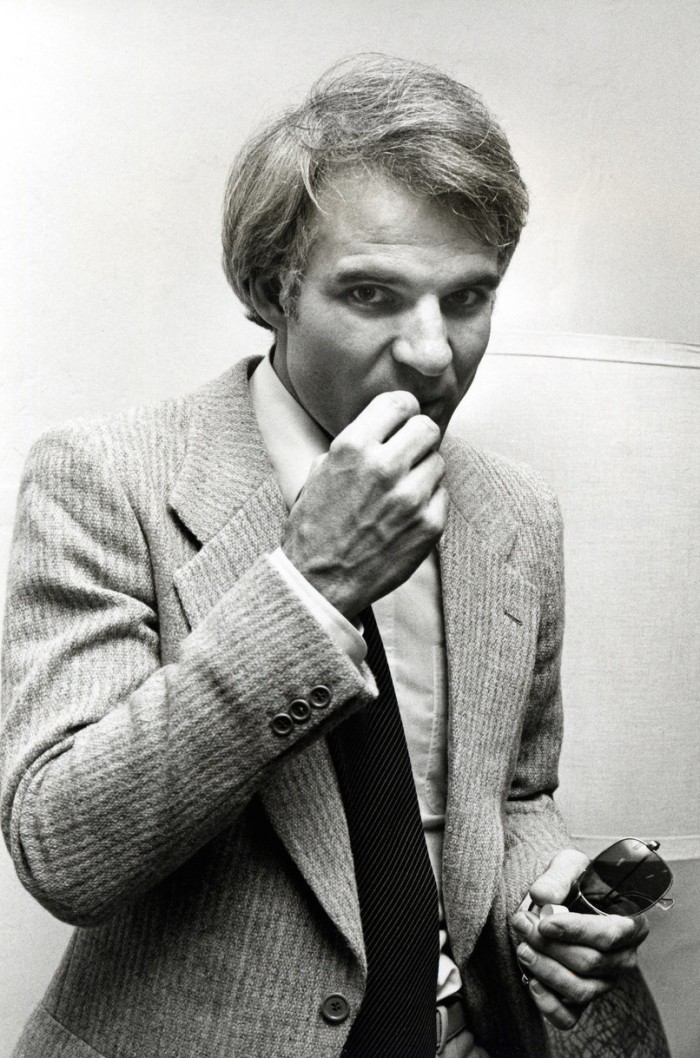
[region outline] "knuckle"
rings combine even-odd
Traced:
[[[607,950],[607,944],[605,937],[601,938],[598,928],[598,918],[591,915],[582,916],[580,921],[572,924],[573,927],[566,937],[568,942],[585,947],[590,947],[597,951],[603,951]],[[593,927],[593,933],[591,930],[591,924]]]
[[[385,489],[392,485],[395,479],[395,473],[393,468],[384,456],[380,449],[367,457],[367,462],[368,468],[376,481]]]
[[[441,438],[441,431],[439,427],[428,415],[421,414],[415,417],[420,424],[424,433],[431,438],[436,439]]]
[[[559,1004],[553,995],[546,986],[535,977],[531,977],[529,986],[530,992],[536,1004],[542,1013],[549,1016],[555,1011]]]
[[[329,447],[329,453],[339,458],[350,457],[355,457],[361,450],[361,446],[359,442],[351,436],[349,436],[343,432],[333,439]]]
[[[623,919],[616,921],[611,916],[609,920],[610,927],[603,940],[603,947],[607,952],[619,946],[629,942],[630,934],[628,923]]]
[[[636,930],[633,938],[635,943],[638,944],[642,943],[648,935],[650,930],[649,922],[646,916],[642,915],[635,920],[636,924]]]
[[[382,400],[389,404],[393,404],[398,410],[398,411],[407,415],[416,413],[420,406],[416,397],[411,392],[398,390],[400,391],[390,391],[380,395],[377,399]]]
[[[444,521],[440,515],[431,511],[426,511],[423,516],[423,528],[426,536],[431,537],[439,536],[442,532],[444,527]]]
[[[443,484],[438,483],[433,495],[434,502],[439,505],[444,514],[446,514],[450,501],[449,493]],[[443,474],[444,472],[444,466],[443,469]]]
[[[413,518],[418,510],[420,514],[420,501],[412,489],[405,485],[399,485],[394,491],[393,498],[395,507],[398,512],[405,517]]]
[[[603,962],[602,966],[595,975],[599,978],[613,978],[620,974],[636,968],[637,964],[637,954],[635,950],[625,950],[609,955]]]
[[[444,458],[437,452],[433,452],[430,458],[432,466],[437,478],[441,481],[445,475],[446,467]]]
[[[579,956],[579,971],[585,975],[593,975],[600,973],[603,962],[603,958],[601,954],[593,949],[584,949]]]
[[[566,1031],[574,1028],[580,1017],[580,1010],[567,1006],[551,992],[534,979],[530,984],[531,993],[539,1010],[548,1021],[557,1028]]]
[[[568,992],[567,999],[572,1002],[578,1005],[588,1005],[597,994],[598,990],[594,983],[576,977],[571,983]]]
[[[446,512],[443,507],[433,503],[425,507],[423,511],[423,523],[424,529],[429,536],[436,536],[441,534],[445,528],[446,516]]]

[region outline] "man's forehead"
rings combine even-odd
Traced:
[[[314,248],[335,257],[376,255],[390,257],[419,248],[469,256],[479,253],[491,256],[491,248],[484,245],[468,219],[455,213],[443,200],[416,193],[410,187],[384,174],[361,170],[343,173],[325,187],[319,197],[313,220],[312,235]]]

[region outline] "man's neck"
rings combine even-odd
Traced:
[[[272,346],[269,354],[272,367],[277,377],[284,386],[287,391],[319,428],[330,443],[334,439],[318,421],[312,413],[306,406],[298,394],[294,387],[288,372],[285,350],[281,350],[279,342],[275,341]]]

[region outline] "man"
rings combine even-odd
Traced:
[[[561,902],[586,859],[571,849],[552,800],[560,745],[559,663],[563,623],[560,524],[555,500],[530,472],[443,437],[487,347],[494,296],[524,224],[527,195],[503,134],[474,93],[428,67],[376,57],[330,71],[299,110],[286,114],[246,145],[230,176],[224,226],[225,272],[254,320],[275,332],[271,358],[245,360],[194,396],[104,422],[71,426],[43,437],[30,458],[21,494],[6,620],[3,829],[22,882],[55,915],[78,926],[57,975],[14,1052],[18,1056],[189,1056],[413,1058],[542,1057],[549,1047],[543,1024],[566,1029],[631,966],[648,926],[643,919],[562,915],[539,919],[526,907]]]

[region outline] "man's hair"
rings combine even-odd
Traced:
[[[294,302],[312,243],[319,194],[341,172],[361,168],[390,176],[418,195],[433,197],[470,222],[476,238],[498,249],[499,269],[504,272],[515,249],[527,216],[527,192],[505,135],[476,92],[430,66],[383,55],[362,55],[336,64],[315,83],[301,106],[287,110],[247,141],[232,166],[227,185],[223,221],[223,265],[229,282],[255,323],[269,326],[256,312],[249,293],[252,281],[263,280],[285,308]]]

